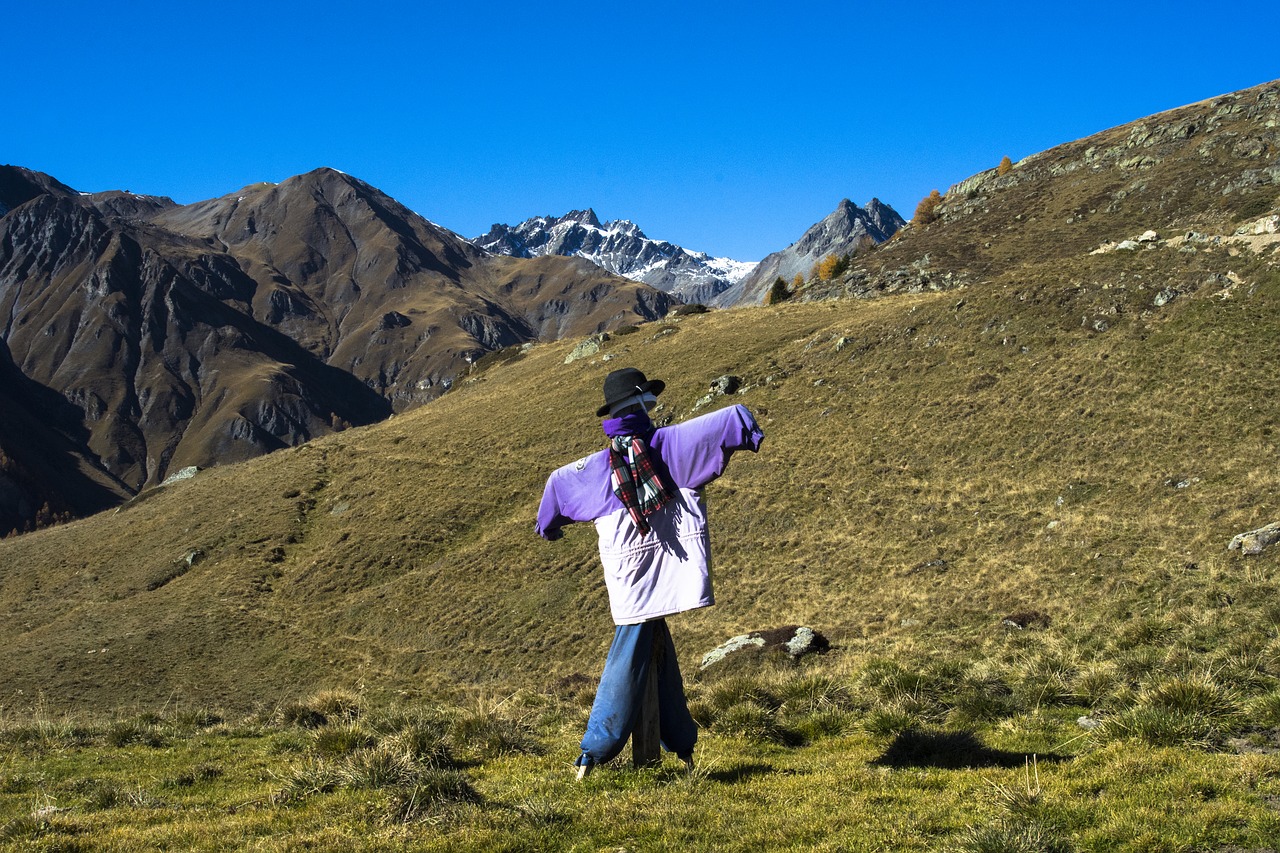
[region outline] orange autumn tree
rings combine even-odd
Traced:
[[[944,197],[935,188],[930,194],[919,202],[912,221],[921,224],[928,224],[937,220],[939,216],[937,209]]]

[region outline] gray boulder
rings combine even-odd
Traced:
[[[1240,550],[1242,555],[1256,555],[1266,548],[1280,539],[1280,522],[1274,522],[1261,528],[1236,535],[1228,545],[1228,550]]]
[[[609,340],[610,336],[606,333],[600,333],[591,336],[580,342],[566,357],[564,363],[568,364],[583,358],[589,357],[599,353],[603,343]]]
[[[753,650],[757,653],[782,653],[794,660],[812,653],[822,654],[829,650],[831,644],[823,635],[809,627],[793,625],[758,631],[734,637],[703,657],[700,667],[703,670],[745,650]]]

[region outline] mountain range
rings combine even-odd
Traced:
[[[164,481],[174,471],[242,460],[354,425],[368,424],[440,396],[486,352],[528,342],[578,336],[664,316],[672,297],[572,257],[520,259],[492,255],[425,219],[363,181],[328,168],[190,205],[125,192],[79,193],[47,175],[9,165],[0,168],[0,360],[7,414],[0,429],[0,532],[96,510]]]
[[[758,265],[717,258],[649,238],[629,220],[601,222],[591,209],[501,226],[472,242],[434,224],[363,181],[327,168],[274,184],[260,183],[194,205],[120,191],[80,193],[51,176],[15,166],[0,166],[0,373],[10,378],[1,394],[11,415],[0,428],[0,535],[82,515],[117,504],[183,469],[239,461],[354,425],[371,423],[438,397],[486,353],[515,345],[589,334],[664,316],[674,302],[759,303],[774,275],[812,267],[815,258],[887,239],[903,221],[874,199],[865,212],[846,201],[793,246]]]
[[[585,258],[616,274],[652,285],[687,302],[723,307],[762,304],[775,279],[781,276],[789,283],[796,274],[806,275],[826,256],[848,254],[888,241],[906,222],[890,207],[873,198],[864,210],[845,198],[832,213],[808,229],[795,243],[757,263],[715,258],[668,243],[647,238],[635,224],[625,219],[601,223],[593,209],[577,210],[560,217],[534,217],[514,226],[495,224],[486,234],[471,240],[474,244],[491,252],[518,257],[559,255]]]

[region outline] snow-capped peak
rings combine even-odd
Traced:
[[[688,301],[706,301],[747,276],[756,264],[725,258],[710,258],[706,253],[691,251],[665,241],[652,240],[632,221],[624,219],[601,222],[593,209],[574,210],[562,217],[533,217],[516,226],[495,224],[488,233],[470,241],[486,251],[522,257],[557,255],[582,257],[616,274],[652,285]]]

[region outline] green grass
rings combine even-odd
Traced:
[[[1147,708],[1195,715],[1226,736],[1250,730],[1226,688],[1204,677],[1165,676],[1100,710],[1020,699],[995,685],[1028,677],[1015,662],[994,666],[929,655],[911,662],[829,657],[756,675],[701,681],[690,689],[705,724],[691,777],[671,757],[655,769],[634,770],[624,756],[576,784],[572,764],[587,709],[571,697],[522,692],[474,707],[364,701],[356,717],[309,729],[272,714],[228,721],[167,711],[102,721],[7,714],[0,728],[0,846],[15,850],[298,850],[519,850],[554,849],[1092,851],[1267,849],[1280,831],[1280,753],[1242,741],[1233,749],[1211,744],[1196,732],[1160,743],[1133,727],[1080,728],[1076,717]],[[961,725],[954,713],[981,689],[1005,698]],[[880,721],[912,696],[909,724],[885,728]],[[116,737],[130,726],[152,732],[151,740]],[[1274,705],[1275,685],[1253,699]]]

